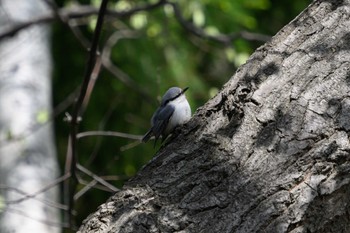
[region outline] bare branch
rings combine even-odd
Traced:
[[[64,210],[68,210],[68,207],[60,203],[55,202],[41,198],[34,196],[17,188],[3,185],[0,184],[0,189],[12,191],[20,194],[27,197],[25,199],[23,198],[18,199],[10,201],[5,201],[4,204],[7,205],[16,204],[20,202],[24,201],[30,198],[47,205],[58,209]]]
[[[81,171],[87,175],[91,176],[93,179],[107,187],[112,191],[116,192],[120,190],[113,185],[109,183],[95,174],[84,167],[82,165],[78,164],[77,163],[77,168]]]
[[[160,1],[154,3],[141,5],[142,6],[137,6],[129,10],[121,11],[106,10],[106,15],[119,18],[125,18],[129,17],[134,14],[141,11],[149,11],[157,8],[161,6],[166,4],[166,0],[158,0]],[[65,9],[59,13],[67,15],[67,17],[71,19],[74,18],[78,18],[85,17],[93,15],[95,15],[98,13],[98,9],[92,6],[79,6],[78,8],[70,9],[72,8],[66,9]]]
[[[85,98],[90,81],[92,72],[96,62],[96,54],[98,47],[98,43],[99,39],[102,29],[104,16],[106,11],[108,0],[102,0],[100,9],[93,38],[88,60],[82,85],[76,104],[74,106],[72,113],[71,127],[69,139],[69,143],[70,147],[67,152],[67,161],[70,160],[69,164],[70,166],[66,168],[66,173],[71,173],[71,179],[69,179],[69,185],[66,185],[65,188],[70,188],[67,190],[69,198],[70,199],[66,200],[69,207],[69,222],[72,227],[74,225],[73,216],[74,199],[73,195],[75,188],[76,190],[77,181],[75,172],[77,160],[76,153],[76,144],[77,140],[76,136],[78,131],[78,117],[80,117],[81,110],[83,102]]]
[[[127,139],[140,140],[142,139],[142,136],[140,135],[129,134],[125,133],[109,131],[88,131],[86,132],[82,132],[77,134],[77,139],[84,138],[82,137],[95,136],[111,136],[125,138]]]
[[[67,223],[62,222],[58,222],[48,221],[43,219],[39,219],[35,218],[24,211],[12,208],[5,208],[6,211],[23,216],[35,221],[40,222],[47,225],[60,228],[69,228],[69,224]]]
[[[257,41],[264,42],[268,41],[271,37],[267,35],[245,31],[240,31],[228,34],[210,35],[201,29],[197,27],[183,17],[182,13],[177,3],[164,0],[157,1],[159,2],[138,6],[126,11],[122,11],[106,10],[106,15],[118,18],[126,18],[140,11],[147,11],[155,9],[163,5],[169,4],[173,7],[176,18],[183,28],[197,36],[202,38],[211,40],[225,44],[227,44],[238,38],[242,38],[251,41]],[[81,6],[77,7],[74,7],[58,9],[57,7],[54,7],[55,11],[55,15],[50,15],[42,16],[27,22],[17,24],[0,32],[0,40],[8,36],[12,36],[22,29],[37,23],[46,23],[54,20],[58,18],[64,23],[68,24],[74,34],[85,47],[89,47],[89,43],[81,34],[76,27],[72,27],[70,24],[70,20],[80,18],[82,18],[98,14],[98,9],[92,6]],[[51,6],[54,6],[54,3],[50,3]],[[52,1],[46,0],[48,2]]]
[[[78,192],[74,195],[74,199],[75,201],[77,200],[87,192],[91,189],[94,188],[98,188],[97,185],[98,181],[94,179],[91,181],[87,183],[81,179],[79,179],[79,183],[85,185],[85,187],[83,188]],[[100,176],[99,178],[103,179],[104,180],[120,180],[128,178],[129,177],[111,176]],[[104,185],[102,186],[104,191],[113,191],[114,193],[114,190],[107,189],[105,188],[106,186]]]
[[[97,56],[96,59],[95,65],[92,71],[90,81],[89,79],[89,83],[87,87],[86,94],[84,100],[82,104],[81,114],[83,114],[83,113],[87,107],[88,104],[94,87],[97,79],[101,70],[101,60],[100,56]]]
[[[107,192],[113,193],[114,191],[111,190],[104,185],[102,185],[98,183],[97,183],[92,187],[95,189],[96,189]],[[79,184],[87,186],[85,185],[90,185],[88,184],[92,181],[87,181],[80,177],[80,176],[76,176],[78,177]]]
[[[140,144],[142,142],[140,141],[134,141],[134,142],[127,144],[121,147],[120,146],[120,151],[122,151],[122,152],[133,148]]]
[[[6,29],[0,32],[0,40],[6,37],[12,36],[21,30],[30,26],[40,23],[47,23],[59,19],[64,23],[69,24],[69,20],[79,18],[87,17],[93,15],[99,14],[99,9],[92,6],[82,6],[71,8],[72,7],[66,8],[58,9],[55,3],[49,0],[45,0],[55,11],[55,15],[44,15],[26,22],[20,23],[13,25]],[[106,10],[105,13],[110,16],[120,18],[125,18],[129,17],[134,14],[141,11],[146,11],[155,9],[160,6],[165,4],[166,0],[161,0],[157,2],[152,4],[146,4],[141,6],[137,6],[129,10],[125,11],[120,11]],[[88,42],[83,39],[78,39],[85,47],[89,47]],[[72,30],[76,37],[80,37],[80,33],[71,27]]]
[[[87,192],[97,184],[97,181],[95,180],[90,181],[84,188],[83,188],[77,192],[74,196],[74,200],[76,201]]]
[[[83,48],[87,50],[90,48],[91,44],[91,43],[87,38],[83,36],[83,34],[79,28],[80,27],[73,26],[72,20],[75,20],[69,17],[69,15],[64,13],[65,8],[61,9],[60,9],[54,1],[55,0],[44,0],[48,6],[52,8],[53,12],[55,13],[55,17],[59,19],[64,25],[67,25],[77,39],[83,47]],[[98,14],[98,9],[96,9],[96,13],[94,14]]]
[[[0,40],[5,38],[6,37],[13,36],[19,31],[28,27],[32,25],[43,23],[46,23],[51,21],[55,18],[51,15],[43,15],[39,17],[38,17],[26,22],[18,23],[14,25],[9,26],[0,32]]]
[[[111,55],[111,51],[112,49],[120,39],[131,38],[136,38],[138,34],[137,32],[128,30],[125,30],[121,31],[117,31],[112,34],[107,41],[106,44],[103,49],[102,56],[102,63],[105,68],[109,71],[119,80],[127,86],[132,89],[138,92],[144,98],[149,102],[154,102],[154,98],[153,98],[136,82],[132,79],[124,72],[118,67],[112,63],[110,59]]]
[[[167,4],[171,5],[173,8],[175,15],[176,18],[181,25],[188,31],[199,37],[211,40],[222,43],[226,45],[231,43],[234,39],[241,38],[252,41],[260,41],[264,42],[268,41],[271,37],[269,36],[257,33],[253,33],[244,31],[241,31],[233,33],[226,35],[227,34],[211,35],[207,34],[206,32],[192,24],[192,23],[188,21],[184,18],[180,9],[177,3],[173,2],[167,2]]]
[[[54,187],[60,183],[64,181],[70,177],[69,173],[64,175],[58,178],[52,182],[44,186],[39,190],[35,192],[30,194],[26,194],[26,193],[18,189],[4,186],[0,185],[0,189],[12,189],[20,193],[24,194],[24,196],[18,199],[5,202],[7,204],[16,204],[26,200],[30,198],[34,198],[38,195]],[[62,206],[57,208],[66,208],[65,206],[61,205]],[[47,203],[51,203],[51,202],[44,200]]]

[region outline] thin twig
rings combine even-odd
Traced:
[[[238,38],[242,38],[251,41],[257,41],[264,42],[268,41],[271,37],[263,34],[244,31],[240,31],[228,34],[210,35],[205,32],[201,29],[195,26],[184,18],[180,9],[177,3],[164,0],[161,0],[155,3],[136,7],[126,11],[121,11],[107,10],[105,15],[118,18],[126,18],[138,12],[152,10],[167,4],[172,6],[174,10],[176,18],[183,28],[199,37],[219,42],[225,44],[227,44]],[[8,36],[12,36],[19,31],[34,24],[50,22],[55,20],[58,18],[63,22],[70,26],[69,20],[86,17],[98,14],[98,9],[91,6],[78,6],[80,7],[68,8],[64,8],[56,10],[56,15],[44,15],[29,21],[17,24],[5,29],[0,32],[0,40]],[[86,48],[90,43],[83,38],[81,38],[81,33],[76,28],[72,27],[71,28],[74,34],[84,46]]]
[[[197,27],[183,17],[181,10],[177,3],[173,2],[167,2],[167,4],[171,5],[173,8],[175,15],[176,18],[183,28],[195,35],[202,38],[211,40],[216,41],[222,43],[226,45],[230,44],[234,39],[241,38],[252,41],[260,41],[264,42],[268,41],[272,37],[257,33],[252,33],[244,31],[241,31],[233,33],[226,35],[227,34],[212,35],[208,34],[203,30],[202,29]]]
[[[75,19],[71,19],[69,16],[63,12],[64,8],[61,10],[53,0],[44,0],[45,3],[50,7],[51,7],[55,15],[53,16],[58,19],[71,30],[73,34],[77,39],[80,43],[84,49],[86,49],[90,48],[91,44],[91,43],[87,38],[83,36],[83,34],[79,28],[80,27],[76,27],[70,22]],[[98,13],[98,9],[96,9],[96,14]]]
[[[122,152],[133,148],[140,144],[141,143],[140,139],[139,141],[135,141],[120,147],[120,151]]]
[[[101,184],[105,186],[110,189],[110,190],[115,192],[120,191],[120,190],[100,177],[87,169],[81,165],[79,164],[77,164],[77,168],[81,171],[87,175],[88,175]]]
[[[117,11],[112,10],[108,10],[106,11],[106,15],[115,17],[120,18],[127,18],[138,12],[143,11],[149,11],[157,8],[163,5],[165,5],[166,1],[167,0],[158,0],[160,1],[154,3],[137,6],[129,10]],[[61,11],[62,14],[66,14],[69,18],[76,18],[87,17],[92,15],[96,15],[98,13],[98,9],[94,7],[90,6],[80,6],[74,8],[64,9],[67,11]]]
[[[68,174],[66,174],[58,178],[52,182],[42,187],[42,188],[35,192],[30,194],[27,194],[20,198],[15,200],[8,201],[5,203],[10,204],[16,204],[26,200],[30,198],[33,198],[42,193],[54,187],[60,183],[68,179],[71,176]],[[0,189],[4,188],[1,185],[0,184]]]
[[[69,8],[65,8],[59,9],[55,15],[44,15],[36,18],[29,21],[16,24],[0,32],[0,40],[6,37],[12,36],[21,30],[30,26],[40,23],[44,23],[51,22],[59,18],[63,22],[69,24],[69,20],[71,19],[87,17],[98,14],[100,9],[90,6],[78,6],[80,7]],[[157,2],[150,4],[146,4],[141,6],[137,6],[131,9],[126,11],[122,11],[106,10],[105,13],[110,16],[120,18],[127,18],[136,13],[142,11],[147,11],[155,9],[165,4],[166,0],[161,0]],[[45,1],[50,4],[51,8],[55,6],[54,2],[47,0]],[[84,45],[87,46],[87,43],[83,42]],[[79,37],[79,33],[75,35]],[[73,29],[74,35],[75,33]],[[82,42],[83,40],[79,40]]]
[[[76,201],[87,192],[97,184],[97,181],[95,180],[90,181],[84,188],[83,188],[77,192],[74,196],[74,200]]]
[[[68,207],[60,203],[59,203],[42,198],[34,196],[30,196],[33,194],[30,194],[19,189],[14,187],[5,186],[0,184],[0,189],[15,192],[27,197],[27,198],[23,199],[19,199],[8,201],[4,201],[5,206],[6,205],[17,204],[30,198],[47,205],[51,207],[63,210],[68,210]]]
[[[120,39],[124,39],[137,38],[138,34],[137,32],[129,30],[120,30],[122,31],[117,31],[112,34],[108,39],[103,49],[102,56],[101,58],[103,66],[110,72],[120,81],[130,88],[131,89],[136,91],[137,92],[145,99],[149,102],[154,102],[154,98],[151,97],[140,85],[140,84],[136,82],[131,78],[111,61],[111,51],[112,49]]]
[[[38,17],[26,22],[18,23],[14,25],[8,27],[0,31],[0,40],[5,39],[3,38],[14,36],[17,32],[30,26],[42,23],[46,23],[51,21],[55,19],[54,18],[52,15],[45,15]]]
[[[107,111],[101,120],[98,125],[98,131],[103,131],[107,122],[110,118],[116,107],[119,102],[120,104],[121,99],[117,97],[116,97],[112,100],[111,100]],[[88,159],[84,165],[85,167],[89,167],[93,161],[94,161],[98,154],[98,152],[101,146],[103,138],[99,137],[98,137],[90,155]]]
[[[127,139],[140,140],[142,139],[142,136],[140,135],[129,134],[125,133],[110,131],[85,131],[87,132],[82,132],[77,134],[77,139],[84,138],[82,137],[95,136],[109,136],[125,138]]]
[[[55,222],[44,219],[41,219],[35,218],[27,212],[20,210],[12,208],[8,208],[8,207],[3,210],[3,211],[7,211],[11,213],[19,215],[41,223],[54,227],[63,228],[70,228],[69,224],[64,222]]]
[[[104,185],[102,185],[98,183],[94,185],[93,188],[96,189],[107,192],[111,193],[115,192],[111,190]],[[78,176],[77,175],[79,183],[79,184],[83,185],[87,185],[91,182],[85,180],[82,178]]]
[[[85,185],[85,187],[83,188],[78,192],[74,195],[74,200],[76,201],[87,192],[91,189],[96,187],[97,189],[98,187],[97,182],[98,184],[97,180],[93,179],[93,180],[87,183],[81,179],[79,179],[79,183]],[[100,176],[101,179],[106,180],[120,180],[128,178],[129,177],[125,177],[123,178],[119,176]],[[111,191],[110,189],[106,190],[105,187],[106,186],[102,186],[104,191]]]
[[[101,60],[100,56],[97,56],[95,65],[91,75],[91,77],[88,85],[87,88],[86,94],[84,100],[82,104],[82,108],[80,112],[80,114],[84,114],[83,113],[87,107],[88,104],[93,90],[96,82],[101,70]]]

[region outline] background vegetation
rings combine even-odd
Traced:
[[[257,47],[263,44],[264,40],[237,37],[230,42],[219,42],[210,38],[196,35],[184,27],[175,16],[174,10],[168,5],[135,13],[126,17],[116,17],[109,15],[106,19],[100,47],[100,52],[115,33],[126,32],[134,38],[121,38],[111,49],[111,60],[113,67],[121,71],[137,84],[131,87],[120,81],[121,75],[115,75],[106,68],[102,68],[90,97],[80,128],[80,132],[93,130],[112,131],[141,135],[147,131],[150,125],[149,121],[162,94],[171,86],[190,87],[187,93],[193,112],[215,94]],[[238,33],[243,31],[258,33],[263,36],[272,36],[288,23],[309,4],[310,0],[237,0],[233,1],[221,0],[178,0],[178,5],[184,18],[208,35],[216,37],[222,34]],[[52,37],[52,51],[54,62],[53,102],[56,107],[55,127],[58,156],[63,171],[65,162],[69,129],[69,124],[64,121],[65,113],[71,111],[72,98],[83,78],[88,52],[66,25],[56,21],[53,26]],[[79,163],[117,187],[122,187],[123,183],[137,172],[156,152],[159,147],[153,148],[153,143],[135,145],[135,140],[116,137],[92,136],[79,139],[78,150]],[[102,187],[96,186],[81,195],[77,201],[76,206],[78,224],[110,196],[110,192],[101,190]],[[109,9],[119,11],[132,9],[156,1],[128,0],[110,1]],[[74,22],[81,31],[83,38],[90,40],[96,20],[95,15],[79,19]],[[97,0],[61,0],[56,2],[61,7],[73,7],[77,5],[90,5],[98,7],[101,2]],[[88,183],[92,178],[80,174],[80,179]],[[79,185],[78,190],[82,191],[85,185]]]

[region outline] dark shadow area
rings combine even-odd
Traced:
[[[338,45],[341,50],[350,50],[350,32],[348,33],[346,33],[340,40],[340,41],[339,45]]]
[[[323,0],[324,2],[328,2],[332,5],[331,6],[332,11],[336,10],[337,8],[342,6],[345,5],[344,0]]]
[[[338,107],[339,110],[336,112],[339,114],[336,114],[336,123],[338,127],[339,128],[344,130],[349,133],[350,129],[350,99],[348,98],[343,98],[345,99],[341,100],[340,104]],[[339,103],[340,102],[336,103],[339,104]]]
[[[257,133],[256,144],[258,146],[266,146],[264,147],[270,146],[272,142],[273,144],[273,139],[276,135],[277,134],[277,130],[285,132],[291,130],[291,127],[294,123],[293,118],[289,113],[285,113],[281,110],[280,106],[279,108],[277,108],[275,112],[274,119],[268,122],[266,122],[262,123],[262,129]]]
[[[259,85],[263,82],[270,76],[274,74],[277,74],[279,71],[280,70],[277,64],[273,62],[270,63],[262,67],[252,76],[247,75],[244,77],[244,81],[249,85],[251,83],[252,83],[258,86]]]

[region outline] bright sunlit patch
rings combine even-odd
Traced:
[[[147,22],[147,15],[144,13],[136,13],[138,14],[134,14],[130,19],[130,22],[133,28],[138,29],[144,28],[146,26]]]
[[[212,98],[213,97],[218,93],[219,89],[215,87],[213,87],[209,89],[209,97]]]
[[[47,110],[40,110],[37,114],[36,119],[38,123],[42,124],[46,123],[49,119],[49,114]]]

